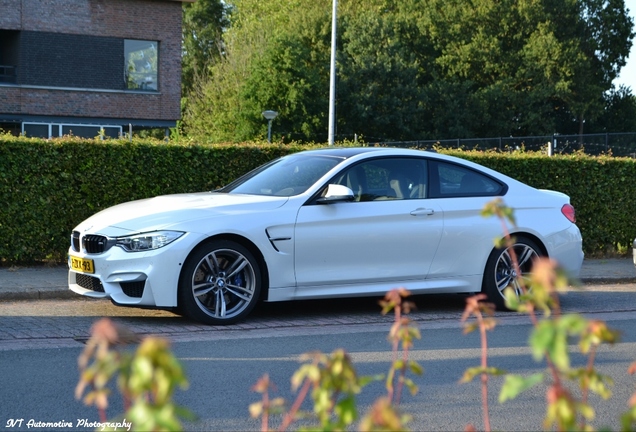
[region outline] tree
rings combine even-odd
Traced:
[[[632,24],[622,0],[431,0],[339,0],[338,20],[336,137],[340,139],[360,135],[374,141],[539,135],[564,132],[604,115],[605,97],[631,46]],[[196,89],[184,117],[188,132],[215,141],[242,141],[265,136],[267,124],[260,114],[265,108],[279,111],[273,130],[274,136],[306,141],[326,139],[331,9],[329,4],[307,0],[234,0],[229,18],[231,23],[223,37],[224,55],[207,69],[209,73]]]
[[[626,13],[624,0],[580,0],[577,4],[579,8],[580,23],[576,28],[581,45],[582,56],[581,67],[574,76],[574,84],[572,94],[566,99],[572,112],[578,120],[579,128],[578,133],[582,135],[586,118],[593,120],[603,113],[603,94],[612,88],[612,82],[618,75],[621,69],[626,63],[632,44],[632,40],[636,34],[633,30],[634,22]]]
[[[183,46],[182,69],[182,93],[185,95],[189,94],[197,78],[206,76],[208,66],[216,61],[222,56],[224,51],[223,34],[229,23],[225,2],[221,0],[198,0],[192,3],[184,2],[183,7],[182,42]]]
[[[588,128],[589,132],[594,133],[612,132],[616,133],[625,132],[636,132],[636,98],[628,87],[620,86],[618,89],[614,88],[605,94],[604,107],[603,113]]]
[[[455,114],[463,118],[459,121],[465,130],[459,137],[524,135],[552,133],[554,129],[553,110],[559,106],[568,87],[575,55],[568,42],[559,40],[553,29],[556,25],[555,18],[542,1],[531,0],[523,2],[508,0],[498,2],[475,0],[471,4],[458,0],[433,0],[422,22],[423,34],[431,40],[435,49],[434,62],[436,80],[445,82],[432,84],[430,90],[434,101],[439,99],[438,92],[441,87],[447,98],[463,102],[463,111]],[[446,118],[449,114],[432,107],[436,118]],[[562,7],[559,19],[564,20],[569,13]]]
[[[266,136],[267,124],[260,113],[267,109],[278,111],[279,115],[274,122],[273,136],[304,140],[321,139],[319,126],[326,123],[327,100],[322,97],[328,81],[329,34],[329,9],[308,1],[290,2],[286,0],[239,0],[232,5],[231,25],[225,36],[226,55],[209,69],[210,74],[193,96],[192,102],[184,114],[187,133],[215,142],[226,141],[240,142]]]
[[[266,123],[261,114],[263,110],[272,109],[280,113],[275,122],[274,135],[286,140],[317,141],[326,139],[325,125],[327,121],[328,101],[324,96],[329,81],[329,51],[330,29],[329,10],[319,3],[306,4],[301,8],[288,8],[285,12],[287,21],[285,29],[274,32],[258,55],[254,56],[249,75],[244,85],[241,97],[250,108],[252,115],[251,120],[257,135],[264,136]]]
[[[412,140],[420,138],[425,132],[426,117],[423,87],[431,78],[422,62],[426,57],[427,43],[421,36],[414,20],[418,12],[409,10],[401,4],[392,9],[385,8],[380,12],[375,8],[352,11],[345,10],[341,19],[341,42],[338,57],[338,81],[337,128],[338,136],[350,138],[356,134],[361,135],[367,140]]]

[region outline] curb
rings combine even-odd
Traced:
[[[589,277],[578,279],[583,284],[627,284],[636,283],[636,277],[606,277],[600,276],[602,277]]]
[[[65,286],[61,286],[50,289],[35,289],[29,288],[21,290],[0,291],[0,301],[14,301],[37,300],[63,300],[84,299],[86,298],[71,291]],[[636,277],[585,277],[578,280],[578,285],[599,284],[603,285],[616,284],[632,284],[636,283]],[[577,286],[577,283],[572,284]]]
[[[50,290],[29,289],[21,291],[16,291],[0,292],[0,301],[13,301],[36,300],[54,300],[83,298],[83,297],[69,290],[68,287],[62,287]]]

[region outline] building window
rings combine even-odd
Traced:
[[[113,125],[83,124],[64,124],[46,123],[24,122],[22,125],[22,133],[28,137],[46,138],[61,137],[66,135],[87,138],[95,138],[102,135],[102,131],[104,137],[117,138],[122,136],[122,127]]]
[[[0,30],[0,83],[17,84],[17,67],[19,55],[20,33],[16,31]]]
[[[154,41],[132,40],[124,40],[125,69],[125,85],[127,89],[134,90],[139,90],[158,91],[158,42]]]

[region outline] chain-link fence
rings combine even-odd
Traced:
[[[427,140],[392,142],[378,142],[377,144],[395,147],[414,148],[432,148],[437,145],[446,148],[456,148],[486,150],[513,151],[519,149],[524,149],[534,151],[545,151],[549,154],[565,154],[580,151],[590,155],[610,154],[616,156],[636,158],[636,133],[606,133],[604,134],[560,135],[517,137],[481,138],[461,139]]]

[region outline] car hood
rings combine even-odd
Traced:
[[[288,197],[279,197],[231,194],[211,192],[167,195],[146,199],[128,202],[105,209],[82,222],[74,229],[81,232],[99,233],[108,236],[117,236],[172,228],[185,222],[223,215],[258,212],[276,209],[288,201]]]

